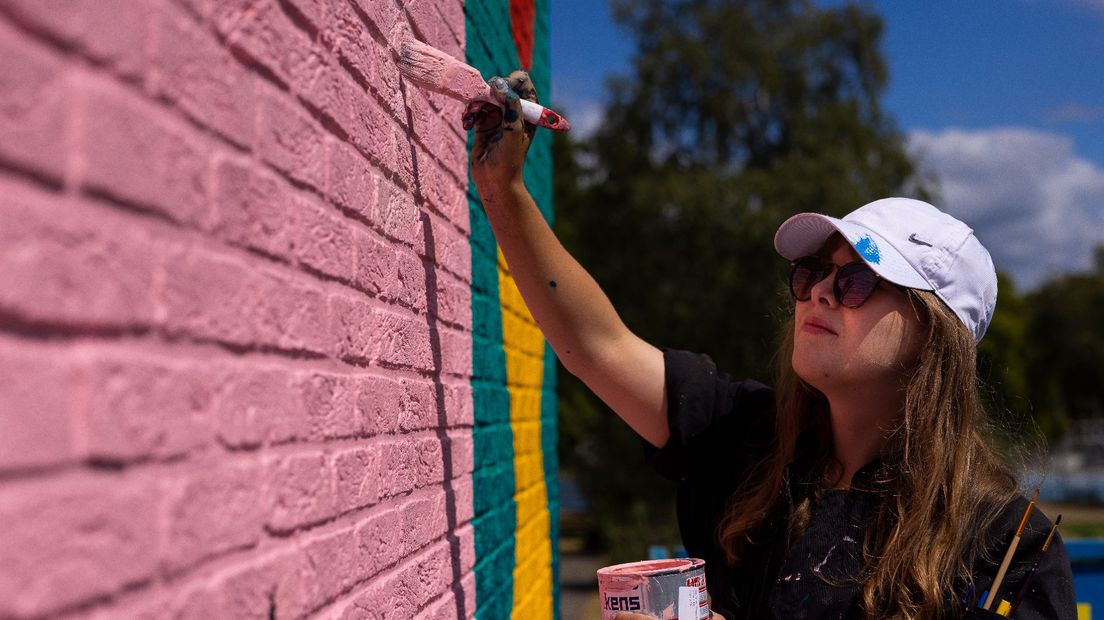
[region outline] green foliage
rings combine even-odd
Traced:
[[[1030,397],[1030,352],[1032,345],[1028,332],[1030,309],[1027,299],[1019,293],[1008,275],[998,270],[998,297],[995,312],[985,336],[978,347],[978,371],[985,408],[989,412],[992,424],[988,430],[988,436],[1000,453],[1013,467],[1021,467],[1036,461],[1040,451],[1045,449],[1045,439],[1065,430],[1065,421],[1052,416],[1042,415],[1033,409]]]
[[[1037,410],[1036,416],[1046,433],[1052,437],[1060,435],[1068,425],[1069,420],[1104,417],[1104,322],[1101,318],[1101,311],[1104,307],[1104,261],[1098,260],[1095,272],[1057,278],[1045,284],[1026,299],[1030,312],[1026,338],[1032,345],[1027,353],[1029,367],[1028,372],[1031,399]],[[1097,258],[1104,256],[1104,245],[1097,249]]]
[[[983,393],[987,398],[988,409],[995,414],[998,421],[1015,425],[1023,422],[1031,413],[1027,397],[1028,391],[1026,345],[1028,319],[1026,301],[1017,291],[1012,281],[1007,274],[998,271],[998,298],[995,312],[985,336],[978,347],[978,359],[979,375],[983,383]]]
[[[560,135],[554,147],[557,232],[567,247],[599,281],[629,327],[652,344],[708,352],[725,372],[767,380],[780,320],[793,304],[783,292],[787,263],[773,251],[773,233],[787,216],[808,210],[841,215],[870,200],[889,195],[927,196],[903,147],[903,137],[881,111],[878,101],[888,78],[879,46],[883,22],[867,8],[851,4],[825,9],[797,0],[746,2],[714,0],[616,0],[615,16],[637,42],[632,75],[611,80],[605,119],[594,136],[580,144]],[[579,383],[566,375],[561,388],[562,464],[572,469],[595,509],[607,543],[625,557],[641,557],[648,543],[677,543],[672,525],[671,490],[641,464],[640,440]]]

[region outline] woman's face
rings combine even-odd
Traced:
[[[856,389],[874,382],[892,382],[897,385],[918,359],[924,336],[922,327],[906,293],[883,281],[868,300],[858,308],[842,307],[836,299],[832,288],[838,269],[813,287],[809,301],[796,301],[794,328],[793,369],[800,378],[826,395],[842,389]],[[858,260],[859,256],[841,236],[833,235],[817,255],[839,266]]]

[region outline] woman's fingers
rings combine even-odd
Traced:
[[[530,144],[534,127],[525,123],[522,117],[521,97],[510,85],[509,81],[501,77],[493,77],[488,82],[494,103],[478,102],[467,105],[463,119],[465,128],[475,129],[475,138],[471,153],[471,167],[472,177],[485,203],[497,193],[520,185],[525,157]],[[513,75],[514,83],[523,86],[528,83],[528,76],[516,71]],[[535,91],[526,94],[535,98]]]
[[[473,162],[481,162],[485,160],[488,154],[501,139],[503,134],[502,129],[504,125],[504,110],[502,106],[486,101],[473,101],[467,105],[463,119],[465,129],[475,129],[475,139],[471,155]],[[488,81],[494,91],[493,84],[505,81],[500,77],[495,76]]]
[[[462,120],[464,129],[468,130],[475,128],[477,133],[489,131],[500,126],[502,117],[502,108],[486,101],[473,101],[468,104],[465,110]]]
[[[482,101],[468,105],[464,114],[464,127],[475,130],[475,141],[471,151],[471,175],[481,196],[486,200],[488,196],[516,187],[521,183],[522,171],[531,140],[521,116],[521,97],[511,88],[506,78],[492,77],[487,81],[494,102]]]
[[[510,88],[521,98],[535,103],[539,103],[538,96],[529,74],[521,69],[513,72],[508,76],[507,81]],[[532,138],[536,130],[536,125],[525,121],[524,125],[526,133]]]
[[[502,108],[495,113],[483,107],[482,112],[477,112],[473,121],[476,127],[475,144],[472,151],[473,162],[478,163],[488,162],[498,166],[514,159],[511,155],[517,149],[512,146],[503,154],[502,143],[508,143],[515,146],[518,142],[517,136],[524,136],[519,95],[510,89],[505,79],[495,76],[488,81],[492,92]],[[515,168],[519,169],[527,148],[527,143],[519,151]],[[493,124],[494,119],[500,120],[497,125]]]
[[[503,106],[502,127],[503,131],[519,131],[523,129],[523,124],[520,100],[520,96],[511,88],[506,80],[497,76],[489,81],[496,98]]]
[[[522,99],[526,99],[535,103],[540,103],[534,86],[528,73],[522,70],[516,70],[507,77],[507,82],[510,88],[516,92]]]

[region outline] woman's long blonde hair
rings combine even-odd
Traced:
[[[894,430],[877,476],[881,498],[863,543],[865,572],[859,576],[864,607],[869,618],[927,619],[958,615],[944,604],[954,598],[954,588],[970,581],[970,560],[983,551],[984,534],[1001,511],[1019,493],[1014,475],[985,439],[987,420],[980,399],[976,363],[976,346],[971,334],[943,302],[932,292],[908,290],[909,299],[927,333],[925,346],[908,382],[902,419]],[[778,508],[786,465],[794,459],[798,434],[810,430],[815,438],[812,476],[826,475],[834,464],[828,402],[823,395],[800,380],[792,370],[793,320],[791,315],[776,361],[777,438],[773,450],[763,459],[730,504],[716,533],[730,563],[738,562],[749,545],[766,542],[757,538],[768,517]],[[790,526],[791,533],[804,527],[811,509],[808,498],[797,505]]]

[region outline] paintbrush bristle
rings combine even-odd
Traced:
[[[449,59],[445,53],[412,39],[407,39],[401,44],[400,57],[398,63],[400,71],[406,76],[414,80],[432,84],[439,80]]]
[[[469,101],[488,98],[489,88],[478,70],[433,47],[412,39],[407,39],[402,43],[398,65],[403,75],[427,89],[464,101]]]

